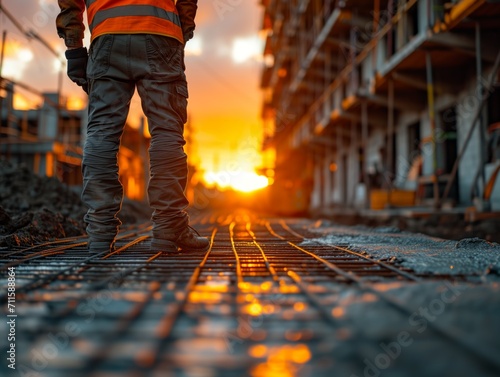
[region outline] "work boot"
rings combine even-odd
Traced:
[[[89,241],[88,244],[88,249],[89,253],[95,254],[105,252],[110,252],[114,251],[114,246],[115,242],[114,240],[112,241]]]
[[[151,251],[177,252],[179,248],[183,250],[200,251],[205,251],[209,249],[210,243],[208,239],[200,235],[196,230],[189,226],[183,229],[180,233],[168,235],[166,238],[164,233],[161,238],[157,236],[156,237],[153,231],[153,238],[151,244]]]

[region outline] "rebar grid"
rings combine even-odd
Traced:
[[[18,311],[23,322],[19,329],[18,349],[23,350],[19,363],[43,376],[106,376],[123,375],[224,376],[245,375],[249,371],[258,375],[272,366],[271,356],[284,352],[291,371],[308,370],[309,363],[314,363],[314,376],[329,376],[331,372],[331,338],[346,336],[335,318],[342,314],[336,311],[335,297],[346,284],[367,283],[378,281],[420,281],[419,277],[392,264],[372,260],[341,245],[334,247],[319,245],[299,246],[307,232],[281,220],[262,220],[245,215],[207,216],[196,219],[195,224],[200,233],[211,238],[211,248],[206,252],[153,253],[149,251],[150,227],[142,226],[124,231],[119,238],[117,252],[88,255],[85,240],[80,238],[61,240],[36,247],[1,252],[2,276],[8,266],[15,266],[18,284]],[[53,352],[53,357],[47,356],[48,346]],[[45,355],[45,364],[38,360]]]

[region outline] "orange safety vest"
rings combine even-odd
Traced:
[[[175,38],[182,43],[184,43],[180,19],[175,4],[175,0],[86,0],[88,23],[91,34],[91,41],[102,34],[139,34],[139,33],[164,35]]]

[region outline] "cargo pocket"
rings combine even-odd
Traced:
[[[184,80],[175,84],[175,90],[176,96],[175,101],[173,101],[176,105],[176,110],[185,125],[187,121],[187,107],[188,91],[187,84]]]
[[[106,74],[110,66],[110,59],[111,51],[113,40],[113,35],[108,34],[100,36],[93,41],[90,47],[88,64],[87,67],[87,77],[90,79],[96,79]]]

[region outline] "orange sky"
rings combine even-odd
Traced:
[[[186,60],[187,74],[190,94],[188,111],[195,132],[193,152],[189,159],[206,170],[247,170],[262,164],[259,151],[262,133],[262,123],[260,119],[261,94],[259,90],[259,80],[261,69],[260,56],[263,42],[259,37],[261,21],[261,9],[257,0],[200,0],[195,38],[188,43]],[[42,91],[57,91],[57,63],[55,57],[39,43],[20,34],[2,13],[0,17],[0,28],[8,31],[7,40],[12,47],[7,51],[2,75],[28,84]],[[55,17],[58,12],[56,0],[3,0],[3,5],[18,19],[25,29],[34,29],[48,41],[51,45],[62,53],[64,49],[63,41],[56,36]],[[85,98],[84,93],[64,76],[63,95]],[[136,125],[141,114],[139,99],[136,95],[132,102],[130,122]]]

